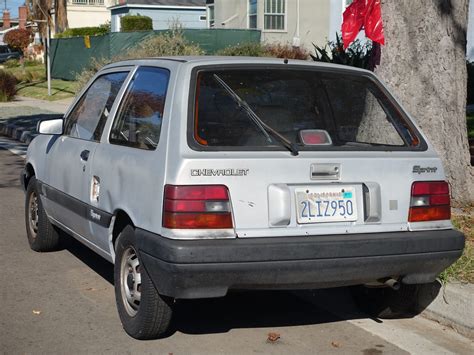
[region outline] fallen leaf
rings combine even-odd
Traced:
[[[96,291],[96,289],[92,287],[90,287],[85,290],[87,291]]]
[[[334,341],[332,341],[331,344],[333,347],[338,348],[340,347],[340,344]]]
[[[40,315],[41,313],[41,311],[37,310],[33,310],[32,313],[36,315]]]
[[[272,342],[274,342],[278,340],[279,338],[280,340],[280,335],[279,333],[271,332],[267,334],[269,335],[268,336],[267,341]]]

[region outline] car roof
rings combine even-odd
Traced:
[[[294,65],[309,66],[330,69],[336,69],[354,72],[358,72],[373,73],[363,69],[342,65],[304,60],[286,59],[281,58],[259,57],[229,56],[204,56],[171,56],[147,58],[140,58],[121,61],[112,63],[103,68],[106,69],[131,65],[143,65],[158,66],[162,65],[163,61],[171,61],[185,65],[197,66],[204,65],[214,65],[237,64],[256,65],[260,64],[283,65],[287,64]]]

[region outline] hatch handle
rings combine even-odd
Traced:
[[[315,163],[317,164],[311,164],[310,177],[313,180],[340,180],[341,168],[340,163],[319,163],[321,164]]]

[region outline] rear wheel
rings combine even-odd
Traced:
[[[419,285],[411,285],[401,284],[399,291],[388,287],[376,288],[372,288],[364,286],[357,286],[352,289],[352,294],[355,302],[360,309],[372,316],[383,319],[399,318],[416,315],[417,311],[417,305]]]
[[[40,252],[45,252],[57,249],[59,244],[59,234],[57,229],[50,222],[42,205],[37,185],[36,178],[33,176],[30,180],[27,186],[25,204],[25,220],[26,228],[29,244],[31,249]]]
[[[127,333],[134,338],[139,339],[153,339],[164,335],[168,329],[171,319],[172,313],[171,300],[160,295],[157,291],[152,281],[142,263],[135,244],[135,234],[132,226],[127,226],[120,234],[116,242],[116,256],[114,268],[114,275],[115,293],[118,312],[124,328]]]

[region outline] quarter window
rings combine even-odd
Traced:
[[[97,78],[78,102],[66,120],[65,134],[77,138],[93,141],[99,141],[104,127],[111,110],[112,106],[119,91],[129,72],[115,72],[103,75]]]
[[[161,127],[166,94],[169,78],[169,71],[165,69],[146,67],[141,67],[137,71],[124,97],[121,108],[118,115],[115,120],[111,131],[110,140],[111,143],[149,150],[155,150],[158,144]]]
[[[265,0],[264,11],[264,30],[285,30],[286,3],[286,0]]]
[[[257,0],[248,0],[248,24],[249,24],[248,28],[251,29],[256,29],[257,27]]]

